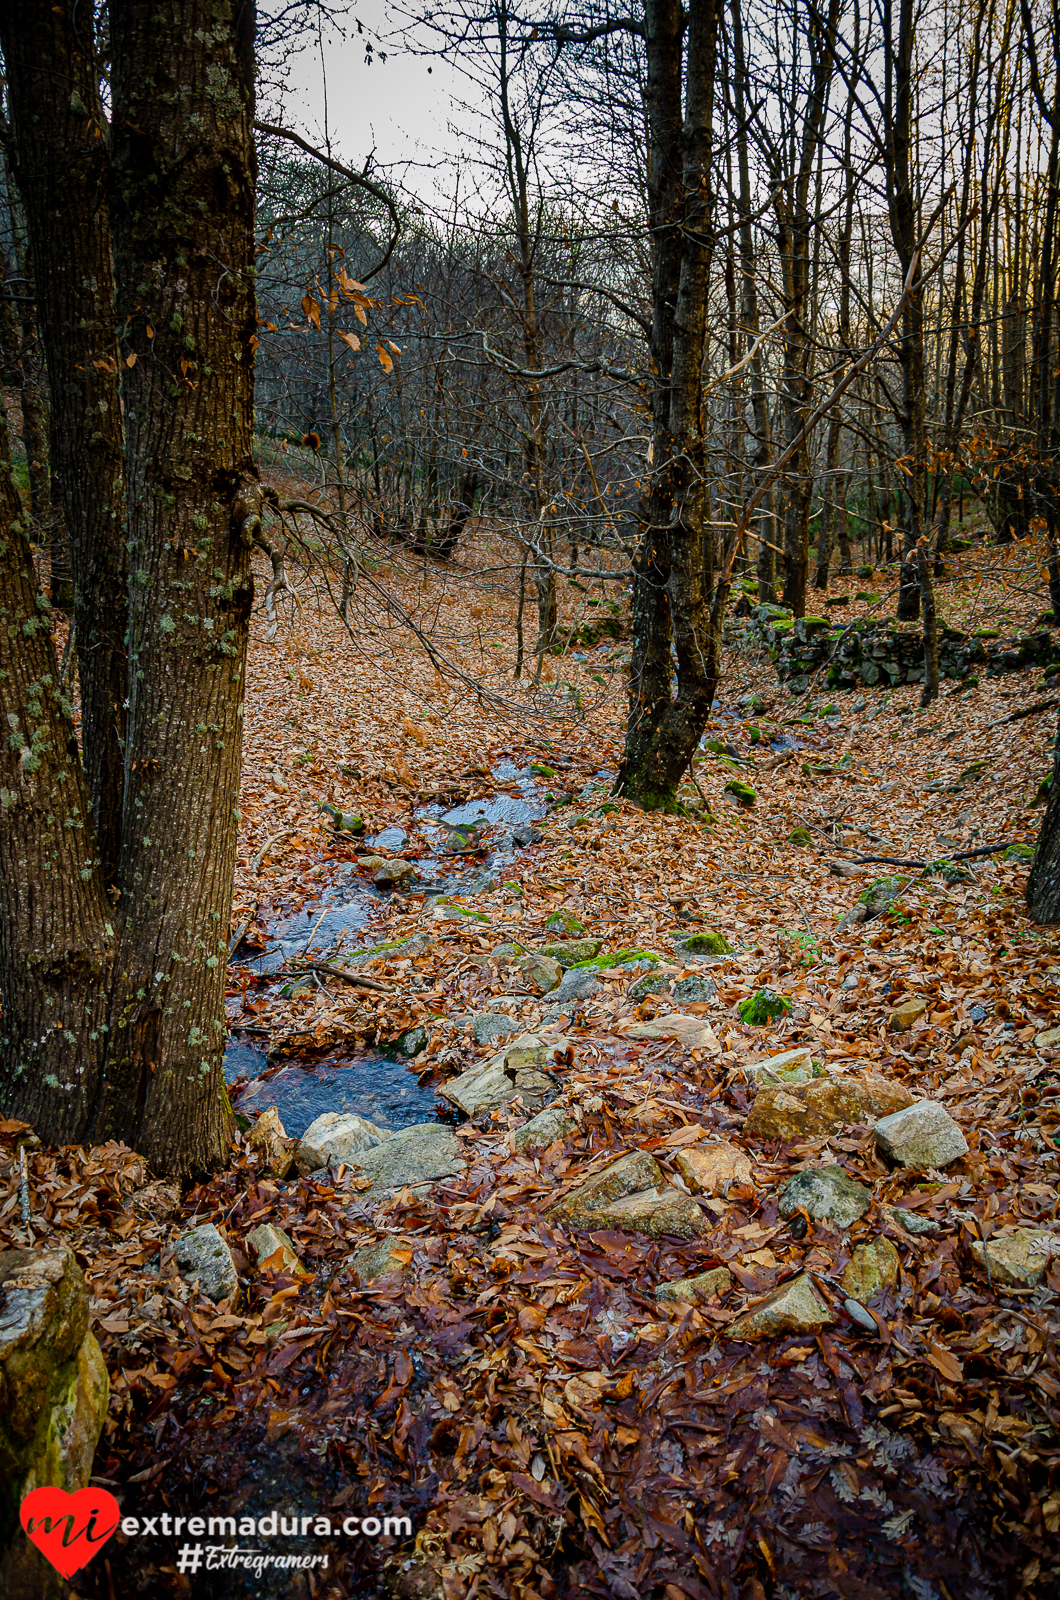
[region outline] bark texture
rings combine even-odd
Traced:
[[[1058,722],[1050,794],[1026,888],[1026,902],[1031,919],[1038,923],[1060,923],[1060,722]]]
[[[107,196],[108,150],[90,15],[76,20],[72,5],[40,7],[34,0],[9,0],[0,10],[0,36],[8,77],[14,168],[24,207],[35,266],[37,300],[50,389],[52,494],[60,505],[69,544],[81,695],[84,760],[91,796],[97,848],[107,883],[115,881],[122,815],[126,607],[123,441]]]
[[[124,813],[119,868],[121,922],[107,1070],[94,1120],[95,1137],[121,1137],[166,1171],[187,1170],[213,1162],[221,1153],[229,1115],[222,1070],[225,1029],[223,998],[238,811],[245,662],[252,597],[250,544],[260,521],[260,495],[252,459],[254,292],[253,12],[233,0],[118,0],[112,6],[114,125],[111,205],[122,346],[129,540],[129,692]]]

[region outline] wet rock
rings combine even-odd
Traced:
[[[786,1084],[800,1084],[814,1081],[815,1075],[810,1050],[804,1046],[756,1062],[744,1065],[738,1069],[748,1081],[753,1081],[761,1085],[776,1086]]]
[[[234,1305],[239,1293],[238,1278],[234,1261],[227,1243],[214,1224],[208,1223],[189,1229],[175,1241],[173,1248],[180,1277],[192,1288],[197,1288],[206,1296],[215,1302],[230,1299]]]
[[[557,941],[546,944],[542,949],[542,954],[555,960],[565,968],[590,960],[598,954],[602,946],[601,940],[585,938],[587,939]]]
[[[831,1220],[840,1228],[848,1228],[868,1210],[871,1203],[871,1191],[848,1176],[840,1166],[806,1169],[793,1175],[781,1186],[778,1196],[778,1210],[781,1217],[789,1218],[802,1208],[815,1221]]]
[[[0,1592],[9,1600],[53,1600],[64,1589],[59,1575],[21,1532],[17,1511],[24,1496],[44,1484],[73,1493],[87,1486],[109,1399],[109,1378],[96,1338],[88,1329],[88,1299],[84,1279],[69,1248],[0,1251]]]
[[[692,1192],[708,1195],[726,1194],[733,1184],[741,1186],[753,1183],[753,1170],[751,1160],[745,1151],[728,1143],[694,1145],[678,1152],[675,1163],[682,1178]]]
[[[543,995],[553,990],[559,985],[562,975],[562,969],[559,962],[550,957],[534,953],[528,953],[520,958],[516,963],[528,985],[535,994]]]
[[[738,1004],[738,1014],[745,1024],[753,1026],[765,1026],[771,1021],[778,1020],[791,1013],[792,1004],[790,999],[768,988],[763,988]]]
[[[414,1248],[404,1244],[400,1236],[392,1236],[362,1247],[346,1258],[346,1268],[359,1287],[388,1272],[404,1271],[414,1255]],[[420,1239],[416,1243],[420,1247],[428,1241]]]
[[[894,1165],[924,1168],[940,1168],[964,1156],[969,1147],[958,1125],[939,1103],[926,1100],[909,1104],[877,1122],[875,1128],[876,1145],[882,1156]]]
[[[387,864],[387,858],[377,854],[369,854],[358,858],[358,864],[361,869],[372,874]]]
[[[275,1105],[261,1113],[248,1134],[247,1141],[250,1147],[261,1152],[264,1172],[279,1179],[286,1178],[293,1163],[299,1140],[287,1136]]]
[[[717,987],[712,979],[705,975],[695,975],[677,980],[672,991],[674,1003],[678,1005],[710,1002],[717,998]]]
[[[786,1140],[817,1136],[833,1132],[845,1124],[873,1122],[912,1104],[913,1096],[902,1086],[878,1077],[845,1075],[818,1079],[810,1083],[777,1089],[761,1088],[743,1129],[748,1137]]]
[[[542,841],[543,835],[540,830],[530,823],[518,826],[512,833],[512,844],[518,848],[527,848]]]
[[[857,1245],[841,1276],[841,1284],[846,1294],[862,1303],[872,1299],[885,1289],[894,1287],[898,1281],[900,1258],[894,1246],[887,1238],[881,1236]]]
[[[834,1323],[834,1317],[806,1273],[783,1284],[764,1299],[752,1306],[727,1329],[728,1336],[735,1339],[750,1340],[775,1337],[784,1334],[813,1333]]]
[[[888,1020],[888,1028],[892,1031],[905,1031],[911,1028],[928,1010],[928,1001],[922,997],[912,996],[905,1000],[902,1004],[891,1011]]]
[[[732,1276],[727,1267],[720,1267],[690,1278],[660,1283],[655,1290],[656,1299],[660,1301],[698,1303],[711,1297],[724,1295],[732,1285]]]
[[[386,861],[373,871],[373,884],[379,888],[395,888],[408,883],[415,875],[415,868],[411,863],[397,859]]]
[[[391,1135],[388,1130],[354,1113],[323,1113],[312,1122],[299,1142],[295,1157],[295,1164],[299,1173],[304,1176],[328,1165],[350,1164],[365,1150],[372,1148]]]
[[[518,1032],[519,1024],[513,1018],[502,1013],[487,1012],[476,1015],[472,1022],[472,1032],[476,1043],[480,1045],[492,1044],[505,1039]]]
[[[461,1156],[457,1139],[451,1129],[437,1122],[412,1125],[391,1135],[380,1144],[359,1154],[355,1166],[372,1180],[368,1194],[374,1197],[407,1186],[418,1188],[465,1171],[466,1163]]]
[[[565,1138],[577,1125],[573,1117],[561,1107],[556,1106],[543,1109],[512,1136],[515,1149],[523,1153],[548,1146],[557,1140]]]
[[[410,959],[426,953],[435,947],[434,940],[427,933],[420,933],[406,940],[381,942],[344,955],[336,964],[346,968],[355,969],[379,958],[389,960]]]
[[[497,1109],[521,1095],[524,1106],[534,1110],[557,1092],[557,1082],[549,1075],[548,1068],[566,1055],[570,1042],[564,1038],[546,1041],[533,1034],[522,1034],[488,1062],[471,1069],[445,1085],[440,1092],[470,1116]]]
[[[995,1285],[1023,1288],[1032,1288],[1041,1283],[1052,1259],[1060,1255],[1060,1235],[1033,1230],[1022,1230],[1012,1235],[992,1238],[985,1243],[979,1240],[973,1241],[971,1247],[973,1257],[983,1268],[989,1260],[991,1279]]]
[[[268,1224],[262,1224],[247,1235],[244,1241],[251,1260],[260,1268],[267,1266],[273,1270],[285,1271],[300,1264],[296,1249],[289,1237],[283,1230]]]
[[[427,1046],[429,1042],[429,1035],[427,1029],[422,1026],[415,1026],[401,1034],[396,1042],[396,1048],[399,1054],[410,1059],[420,1054]]]

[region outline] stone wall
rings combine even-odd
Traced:
[[[904,626],[861,619],[844,627],[827,618],[810,616],[796,619],[783,607],[762,604],[751,609],[750,639],[765,646],[780,678],[794,695],[807,692],[811,677],[824,669],[819,685],[830,688],[881,687],[924,682],[923,645],[919,625]],[[1033,666],[1044,667],[1060,663],[1060,632],[1046,628],[1007,641],[990,629],[968,633],[945,627],[939,629],[939,676],[960,680],[975,674],[994,676]]]

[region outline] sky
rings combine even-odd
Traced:
[[[286,125],[323,144],[326,110],[334,155],[359,169],[373,151],[373,170],[388,170],[406,189],[429,200],[444,195],[450,187],[445,165],[459,153],[461,112],[454,99],[467,100],[469,86],[445,60],[413,55],[392,37],[397,23],[384,0],[359,0],[352,16],[361,22],[366,34],[358,35],[355,22],[348,24],[346,39],[325,32],[322,51],[315,43],[304,49],[290,62],[288,93],[278,111]],[[365,62],[365,36],[371,37],[377,54],[370,65]]]

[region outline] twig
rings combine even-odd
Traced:
[[[1060,696],[1055,696],[1020,709],[986,725],[980,732],[986,732],[1001,726],[1060,706]]]
[[[285,828],[280,830],[271,837],[267,839],[253,859],[252,870],[255,875],[259,873],[264,862],[265,858],[272,846],[282,838],[295,830]]]
[[[375,979],[339,968],[325,962],[308,962],[289,970],[296,971],[311,971],[315,973],[322,972],[346,982],[386,994],[393,993],[393,988]]]
[[[302,948],[302,956],[304,957],[310,948],[312,941],[324,918],[331,907],[325,906],[322,910],[316,922],[312,928],[304,946]]]
[[[856,855],[850,859],[856,863],[876,863],[908,868],[926,868],[934,863],[925,860],[897,858],[885,855]],[[1003,841],[996,844],[955,853],[934,859],[954,862],[987,856],[1008,848],[1014,841]],[[848,848],[838,844],[834,846],[841,849]]]

